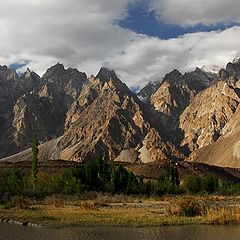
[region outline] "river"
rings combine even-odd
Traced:
[[[159,227],[137,228],[108,227],[77,227],[57,229],[38,228],[30,227],[25,227],[12,224],[8,224],[0,223],[0,240],[227,240],[233,240],[240,239],[240,226],[203,226],[205,225],[197,226],[170,226]]]

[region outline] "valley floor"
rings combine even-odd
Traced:
[[[155,198],[135,197],[120,195],[113,196],[107,195],[99,195],[92,197],[91,193],[87,196],[81,197],[77,196],[65,197],[49,197],[39,202],[35,202],[29,199],[15,199],[15,206],[0,205],[0,219],[11,219],[27,223],[28,222],[38,224],[44,227],[86,226],[129,226],[133,227],[146,226],[174,225],[191,224],[240,224],[240,197],[236,196],[184,196]],[[188,217],[185,215],[197,215],[193,217]]]

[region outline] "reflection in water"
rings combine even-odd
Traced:
[[[0,240],[94,240],[125,240],[129,239],[134,240],[200,240],[234,240],[239,239],[240,233],[240,226],[178,226],[164,227],[142,228],[120,228],[100,227],[102,228],[95,227],[89,228],[85,227],[81,227],[57,229],[41,229],[29,227],[24,227],[8,224],[0,224]]]

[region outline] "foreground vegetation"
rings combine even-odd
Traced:
[[[8,203],[12,197],[16,196],[31,197],[37,199],[41,199],[45,197],[58,194],[65,195],[82,194],[86,192],[93,191],[112,194],[138,195],[151,196],[163,196],[167,194],[175,195],[190,194],[207,194],[234,195],[240,194],[240,184],[227,181],[210,174],[201,177],[194,175],[187,175],[180,177],[176,165],[170,163],[163,166],[163,175],[158,179],[146,179],[142,176],[136,176],[132,173],[127,171],[122,164],[109,163],[100,158],[89,161],[88,163],[73,167],[69,167],[59,172],[55,173],[38,172],[36,176],[32,177],[33,175],[31,172],[27,174],[22,172],[21,168],[0,168],[0,203]]]
[[[51,227],[76,226],[153,226],[168,225],[191,224],[240,224],[240,215],[239,198],[233,197],[194,196],[196,197],[185,196],[157,198],[133,197],[122,195],[111,196],[92,193],[81,196],[89,200],[82,199],[78,196],[64,197],[59,196],[55,197],[48,197],[41,201],[37,202],[27,199],[15,199],[15,207],[9,208],[1,205],[0,218],[4,219],[8,218],[24,222],[29,222]]]
[[[158,179],[147,180],[142,177],[138,177],[131,173],[127,172],[123,165],[109,163],[101,159],[96,159],[77,167],[70,167],[55,174],[38,172],[36,177],[32,177],[32,173],[27,174],[16,168],[2,169],[0,173],[0,218],[17,220],[25,222],[31,222],[48,226],[93,225],[150,226],[157,225],[190,224],[231,224],[240,223],[240,211],[238,194],[240,193],[240,185],[223,180],[213,175],[208,175],[200,177],[191,175],[180,178],[176,165],[166,164],[162,176]],[[213,197],[217,195],[221,197]]]

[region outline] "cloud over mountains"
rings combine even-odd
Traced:
[[[10,64],[26,62],[20,71],[28,67],[40,74],[44,72],[49,65],[60,62],[70,67],[76,67],[89,74],[96,73],[100,67],[104,65],[115,69],[118,74],[125,83],[131,87],[143,86],[147,81],[160,79],[168,71],[178,67],[181,71],[187,71],[197,66],[216,64],[221,66],[236,56],[239,50],[240,27],[234,26],[223,31],[199,32],[188,34],[167,40],[136,33],[130,30],[121,28],[118,24],[118,19],[123,19],[127,16],[129,3],[141,4],[140,0],[120,0],[116,1],[106,0],[64,0],[60,1],[54,0],[12,0],[6,1],[0,0],[1,5],[0,12],[0,64]],[[238,21],[240,14],[240,4],[237,0],[225,1],[221,0],[217,1],[203,1],[151,0],[148,6],[150,10],[154,11],[158,18],[172,24],[178,24],[182,26],[201,24],[213,24],[230,21]],[[227,8],[226,4],[234,7]]]

